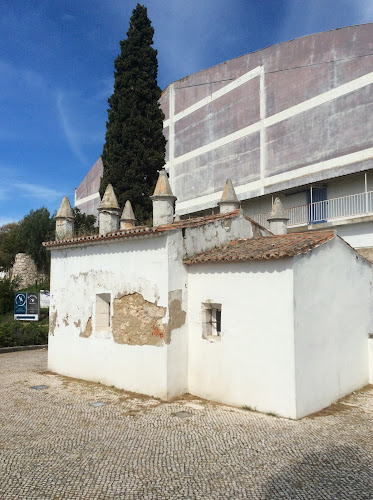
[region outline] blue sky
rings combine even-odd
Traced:
[[[19,220],[31,210],[45,206],[52,212],[57,209],[64,195],[68,195],[73,204],[74,191],[103,150],[107,112],[107,99],[112,92],[113,78],[113,62],[119,51],[119,40],[125,38],[131,13],[137,2],[130,0],[2,0],[0,7],[0,225],[15,220]],[[155,30],[155,47],[158,51],[159,72],[158,83],[162,89],[173,81],[205,68],[276,43],[309,34],[345,26],[373,21],[373,0],[143,0]]]

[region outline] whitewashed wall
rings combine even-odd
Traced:
[[[328,406],[350,392],[367,384],[369,379],[368,352],[368,334],[370,330],[370,295],[371,265],[340,239],[336,238],[305,255],[301,255],[295,258],[294,267],[294,297],[296,396],[297,400],[296,417],[299,418]]]
[[[69,376],[103,383],[132,391],[167,398],[167,351],[166,347],[122,345],[114,342],[111,334],[96,333],[94,328],[95,300],[96,293],[111,292],[113,298],[118,294],[141,293],[145,299],[164,307],[168,307],[168,259],[166,237],[131,240],[119,240],[97,245],[92,245],[52,251],[51,278],[51,316],[57,310],[58,314],[54,334],[49,336],[48,366],[50,370]],[[80,329],[92,315],[93,332],[89,338],[79,337]]]
[[[167,346],[168,354],[167,361],[168,399],[187,392],[188,354],[188,333],[187,318],[185,318],[185,323],[171,333],[171,343]],[[181,290],[182,300],[182,310],[187,314],[188,292],[186,285],[187,281],[187,271],[182,262],[184,253],[182,231],[176,231],[168,236],[168,261],[169,265],[168,280],[168,287],[170,291],[177,290]]]
[[[372,384],[373,384],[373,340],[371,337],[368,341],[368,346],[369,364],[369,383]]]
[[[355,248],[360,248],[373,247],[373,222],[363,222],[346,225],[336,226],[337,233],[351,245]]]
[[[272,412],[288,417],[295,418],[294,348],[293,333],[293,279],[290,259],[275,260],[244,263],[199,264],[190,266],[188,278],[189,298],[188,304],[189,324],[189,392],[201,397],[239,406],[248,406],[264,412]],[[202,338],[202,323],[201,304],[208,300],[222,304],[222,332],[220,342],[211,343]]]

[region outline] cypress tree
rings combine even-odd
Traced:
[[[166,142],[162,132],[164,115],[158,103],[162,91],[157,84],[158,65],[157,60],[157,51],[152,47],[154,30],[148,17],[146,7],[138,4],[133,11],[126,40],[120,41],[121,51],[114,63],[115,70],[114,92],[108,100],[109,106],[106,136],[102,157],[104,169],[99,192],[102,197],[108,183],[112,184],[120,206],[123,207],[127,199],[131,201],[137,220],[144,223],[150,219],[152,214],[152,204],[149,197],[153,192],[158,175],[157,171],[163,168]]]

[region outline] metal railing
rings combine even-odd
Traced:
[[[308,224],[313,224],[362,215],[373,214],[373,191],[372,191],[321,201],[286,209],[289,218],[288,225],[293,226]],[[251,218],[266,228],[270,227],[267,220],[271,212],[253,215]]]

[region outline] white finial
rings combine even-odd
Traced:
[[[219,204],[220,213],[227,213],[239,209],[240,203],[238,199],[231,179],[227,179],[226,182],[221,199],[218,204]]]
[[[270,215],[267,220],[268,220],[271,232],[276,235],[287,234],[287,222],[289,218],[283,206],[279,197],[276,197],[273,204],[272,211]]]
[[[67,196],[65,196],[55,217],[56,223],[56,240],[61,240],[71,238],[74,236],[74,222],[75,218],[69,200]]]
[[[131,202],[127,200],[120,219],[120,229],[127,229],[131,228],[135,226],[136,220],[132,207]]]
[[[154,193],[151,197],[153,204],[153,226],[156,226],[166,224],[170,224],[173,222],[174,214],[174,203],[177,198],[173,195],[166,171],[164,169],[159,172],[159,177],[155,189]]]
[[[99,216],[99,234],[102,236],[114,231],[118,230],[119,226],[119,220],[120,208],[117,201],[112,185],[108,184],[102,199],[98,208]]]

